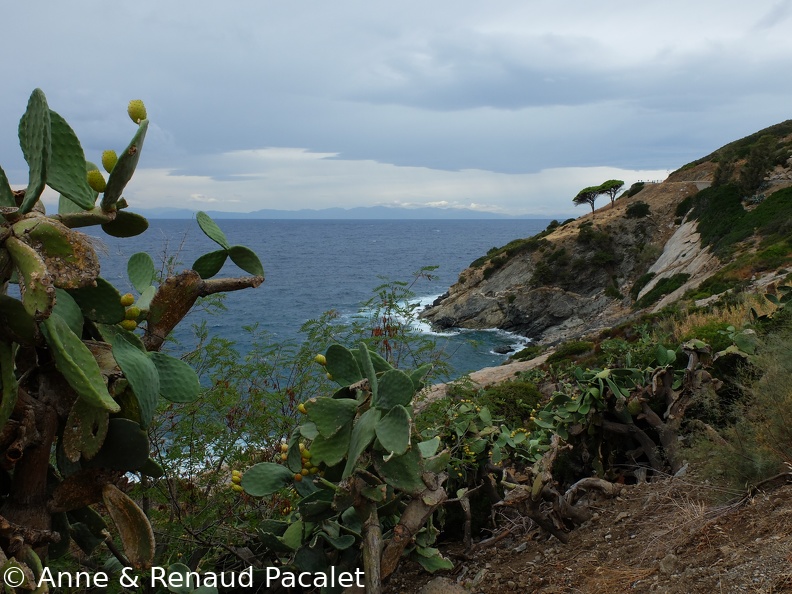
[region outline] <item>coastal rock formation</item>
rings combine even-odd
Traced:
[[[694,177],[689,181],[677,179],[650,185],[633,197],[620,199],[567,224],[555,226],[533,238],[516,241],[479,259],[466,269],[444,297],[423,312],[422,316],[437,327],[498,328],[519,333],[548,344],[609,325],[630,315],[631,299],[627,297],[635,279],[661,259],[668,241],[676,236],[679,228],[674,222],[674,210],[681,201],[697,192],[702,182]],[[696,238],[688,232],[672,245],[682,245],[667,253],[674,260],[684,251],[686,256],[702,252],[689,244]],[[639,201],[649,205],[649,215],[632,218],[627,216],[627,207]],[[657,279],[673,273],[673,267],[655,273]],[[698,177],[706,174],[697,171],[692,173]]]

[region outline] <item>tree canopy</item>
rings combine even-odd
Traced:
[[[624,185],[625,181],[612,179],[605,181],[600,185],[587,187],[581,190],[573,199],[574,205],[578,205],[586,203],[590,205],[592,209],[592,214],[594,211],[594,204],[599,195],[606,194],[610,197],[612,207],[616,196]]]
[[[600,194],[598,186],[593,186],[582,189],[573,199],[575,205],[587,204],[591,205],[592,213],[594,212],[594,204],[597,198]]]
[[[608,195],[611,201],[612,206],[614,205],[614,201],[616,196],[623,186],[625,182],[623,180],[619,180],[611,179],[613,180],[608,180],[599,186],[600,193]]]

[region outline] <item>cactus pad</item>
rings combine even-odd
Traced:
[[[311,445],[311,460],[314,465],[324,464],[329,467],[335,466],[343,460],[347,453],[350,441],[352,427],[352,423],[350,422],[345,425],[333,436],[329,438],[322,437],[321,435],[316,436]]]
[[[234,263],[244,271],[256,276],[264,276],[264,269],[257,255],[249,248],[242,246],[232,246],[228,251],[229,256]]]
[[[16,342],[20,344],[31,345],[35,343],[37,331],[36,323],[19,300],[5,295],[0,295],[0,337],[10,342]]]
[[[55,289],[56,299],[55,305],[52,311],[64,319],[69,327],[78,337],[82,336],[84,319],[80,308],[68,292],[62,289]]]
[[[110,339],[113,350],[113,356],[121,369],[139,403],[141,414],[141,426],[146,429],[153,418],[160,391],[160,382],[157,368],[147,353],[143,352],[127,338],[125,334],[119,334]]]
[[[378,380],[372,361],[370,352],[364,342],[361,344],[356,352],[357,356],[357,360],[360,368],[368,380],[369,384],[369,388],[371,392],[373,401],[376,401],[378,392]]]
[[[248,494],[256,497],[260,497],[270,495],[292,484],[293,480],[293,473],[286,467],[279,464],[265,462],[254,465],[245,472],[243,476],[241,485]]]
[[[70,126],[59,114],[50,109],[51,139],[51,159],[50,166],[47,176],[47,184],[79,208],[85,210],[93,208],[96,198],[95,194],[87,182],[84,152],[76,135]]]
[[[350,422],[354,418],[358,408],[358,404],[356,400],[348,399],[337,399],[325,397],[312,398],[305,402],[305,406],[309,419],[315,423],[320,435],[326,438],[332,437],[345,425]]]
[[[405,453],[410,443],[411,421],[410,416],[406,409],[402,406],[396,405],[383,417],[379,421],[376,426],[376,432],[377,438],[382,446],[386,451],[401,455]]]
[[[202,279],[208,279],[216,275],[222,268],[228,256],[228,252],[225,249],[221,250],[210,252],[201,256],[193,263],[192,268],[200,275]]]
[[[79,232],[74,231],[57,221],[41,216],[35,216],[21,221],[13,225],[12,230],[16,237],[34,249],[43,260],[55,286],[67,289],[74,289],[92,285],[99,273],[99,260],[87,237]]]
[[[145,515],[132,499],[112,484],[106,484],[102,490],[102,499],[118,531],[127,558],[132,566],[138,569],[150,567],[153,561],[155,552],[155,541],[151,527]]]
[[[51,278],[48,273],[44,261],[34,249],[15,237],[10,237],[6,240],[5,245],[19,273],[20,288],[22,295],[22,302],[28,314],[37,320],[46,319],[50,314],[55,302],[55,293]]]
[[[50,165],[51,155],[51,131],[50,112],[43,92],[39,89],[35,89],[30,97],[26,111],[20,120],[19,129],[19,138],[24,157],[29,167],[29,182],[19,212],[23,214],[31,211],[44,190]]]
[[[326,356],[327,363],[326,367],[327,371],[339,385],[346,386],[360,381],[363,377],[361,371],[355,358],[351,351],[340,345],[334,344],[327,349]]]
[[[376,426],[381,417],[380,411],[374,408],[370,408],[359,417],[353,428],[350,439],[349,446],[349,453],[342,477],[346,480],[354,471],[359,457],[368,447],[374,439]]]
[[[131,179],[138,162],[148,126],[148,120],[144,119],[140,124],[139,128],[128,146],[120,155],[107,181],[107,186],[104,192],[101,203],[101,208],[106,211],[115,207],[117,201],[121,198],[121,194],[128,183]]]
[[[49,346],[57,368],[81,399],[85,400],[87,404],[98,408],[102,408],[110,412],[118,412],[121,408],[110,396],[108,392],[98,365],[91,352],[80,339],[72,331],[64,320],[59,315],[52,315],[40,324],[41,330]]]
[[[145,232],[148,228],[149,224],[146,218],[138,214],[125,211],[118,211],[115,217],[112,221],[102,224],[103,231],[109,235],[114,237],[125,238],[137,236]]]
[[[140,293],[153,284],[156,273],[154,263],[150,255],[144,252],[139,252],[130,256],[127,265],[127,273],[133,287]]]
[[[185,403],[196,401],[200,394],[200,385],[198,377],[194,369],[184,361],[159,352],[153,352],[148,354],[157,369],[159,378],[160,396],[172,402]]]
[[[393,407],[398,405],[405,406],[409,405],[414,395],[415,389],[413,382],[408,374],[400,370],[392,369],[381,376],[379,383],[378,399],[374,404],[378,408],[384,411],[388,411]]]
[[[97,277],[95,286],[90,286],[69,291],[79,306],[86,318],[99,323],[108,324],[117,324],[125,318],[125,308],[120,304],[121,295],[113,285],[101,277]]]
[[[17,207],[13,192],[11,189],[8,179],[4,171],[0,167],[0,207],[11,208],[15,208]]]
[[[136,471],[140,469],[148,462],[150,446],[147,433],[134,421],[123,418],[110,419],[106,437],[101,447],[95,455],[91,457],[88,466],[105,468],[113,470],[128,471]]]
[[[199,211],[196,215],[196,219],[200,228],[207,236],[226,250],[230,249],[230,245],[224,233],[214,221],[204,211]]]
[[[423,470],[419,449],[417,446],[408,450],[404,455],[390,457],[387,461],[376,455],[374,462],[378,473],[385,479],[386,483],[397,489],[404,491],[409,494],[416,495],[427,488],[421,479]]]
[[[76,463],[81,456],[87,459],[91,458],[97,454],[106,438],[108,432],[109,416],[107,410],[97,408],[88,404],[82,399],[77,398],[69,413],[63,432],[63,450],[69,460]]]

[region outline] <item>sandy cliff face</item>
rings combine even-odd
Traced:
[[[596,211],[512,249],[493,254],[465,270],[445,296],[421,315],[438,327],[498,328],[516,332],[543,342],[554,342],[610,325],[630,315],[632,300],[627,296],[635,280],[658,262],[663,265],[653,271],[657,279],[679,272],[673,263],[680,259],[691,270],[698,266],[688,284],[699,283],[714,266],[712,256],[700,248],[698,235],[685,225],[683,235],[677,235],[681,228],[673,213],[680,201],[697,192],[701,183],[706,184],[707,172],[690,171],[694,178],[687,181],[676,176],[675,180],[649,185],[634,197],[618,199],[613,207],[609,203]],[[649,216],[628,219],[626,209],[637,202],[649,204]],[[671,250],[665,249],[672,237]]]

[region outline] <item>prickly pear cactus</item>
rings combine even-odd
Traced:
[[[142,100],[131,101],[128,112],[135,125],[131,142],[122,152],[106,151],[100,156],[108,178],[86,159],[76,134],[61,116],[49,108],[43,91],[34,90],[19,124],[19,144],[30,169],[26,189],[14,191],[0,167],[0,429],[0,514],[4,528],[0,546],[0,571],[18,566],[26,579],[21,588],[31,589],[50,559],[68,553],[71,543],[88,553],[105,544],[108,526],[96,506],[106,511],[127,563],[143,569],[154,562],[155,539],[145,514],[123,490],[126,472],[155,477],[162,471],[151,458],[147,431],[161,397],[180,404],[196,400],[201,392],[195,371],[182,361],[159,351],[162,342],[201,296],[260,285],[264,278],[261,263],[250,249],[230,244],[221,230],[202,212],[197,219],[201,228],[222,247],[223,261],[228,256],[252,277],[203,281],[210,275],[204,265],[158,282],[150,255],[135,252],[128,261],[128,277],[137,294],[124,294],[100,275],[99,259],[81,227],[100,226],[106,234],[130,238],[147,230],[146,218],[128,211],[122,195],[138,164],[148,124]],[[47,186],[60,193],[58,212],[48,217],[39,199]],[[218,262],[218,255],[198,260]]]
[[[325,355],[316,356],[316,362],[326,367],[328,376],[341,387],[334,396],[310,398],[297,408],[305,415],[305,421],[282,447],[281,462],[261,462],[244,473],[241,485],[248,494],[257,497],[269,496],[287,487],[293,487],[302,497],[289,527],[272,524],[272,530],[261,530],[262,545],[274,552],[291,554],[296,565],[310,554],[311,562],[324,564],[327,568],[341,564],[348,569],[364,565],[368,591],[374,591],[375,581],[390,574],[404,554],[414,557],[431,571],[452,566],[432,545],[436,532],[431,529],[431,513],[448,498],[443,488],[445,464],[436,465],[438,440],[421,442],[413,426],[412,402],[429,370],[427,366],[409,373],[394,368],[384,359],[362,344],[352,351],[340,345],[330,345]],[[419,535],[420,539],[405,539],[404,534]]]

